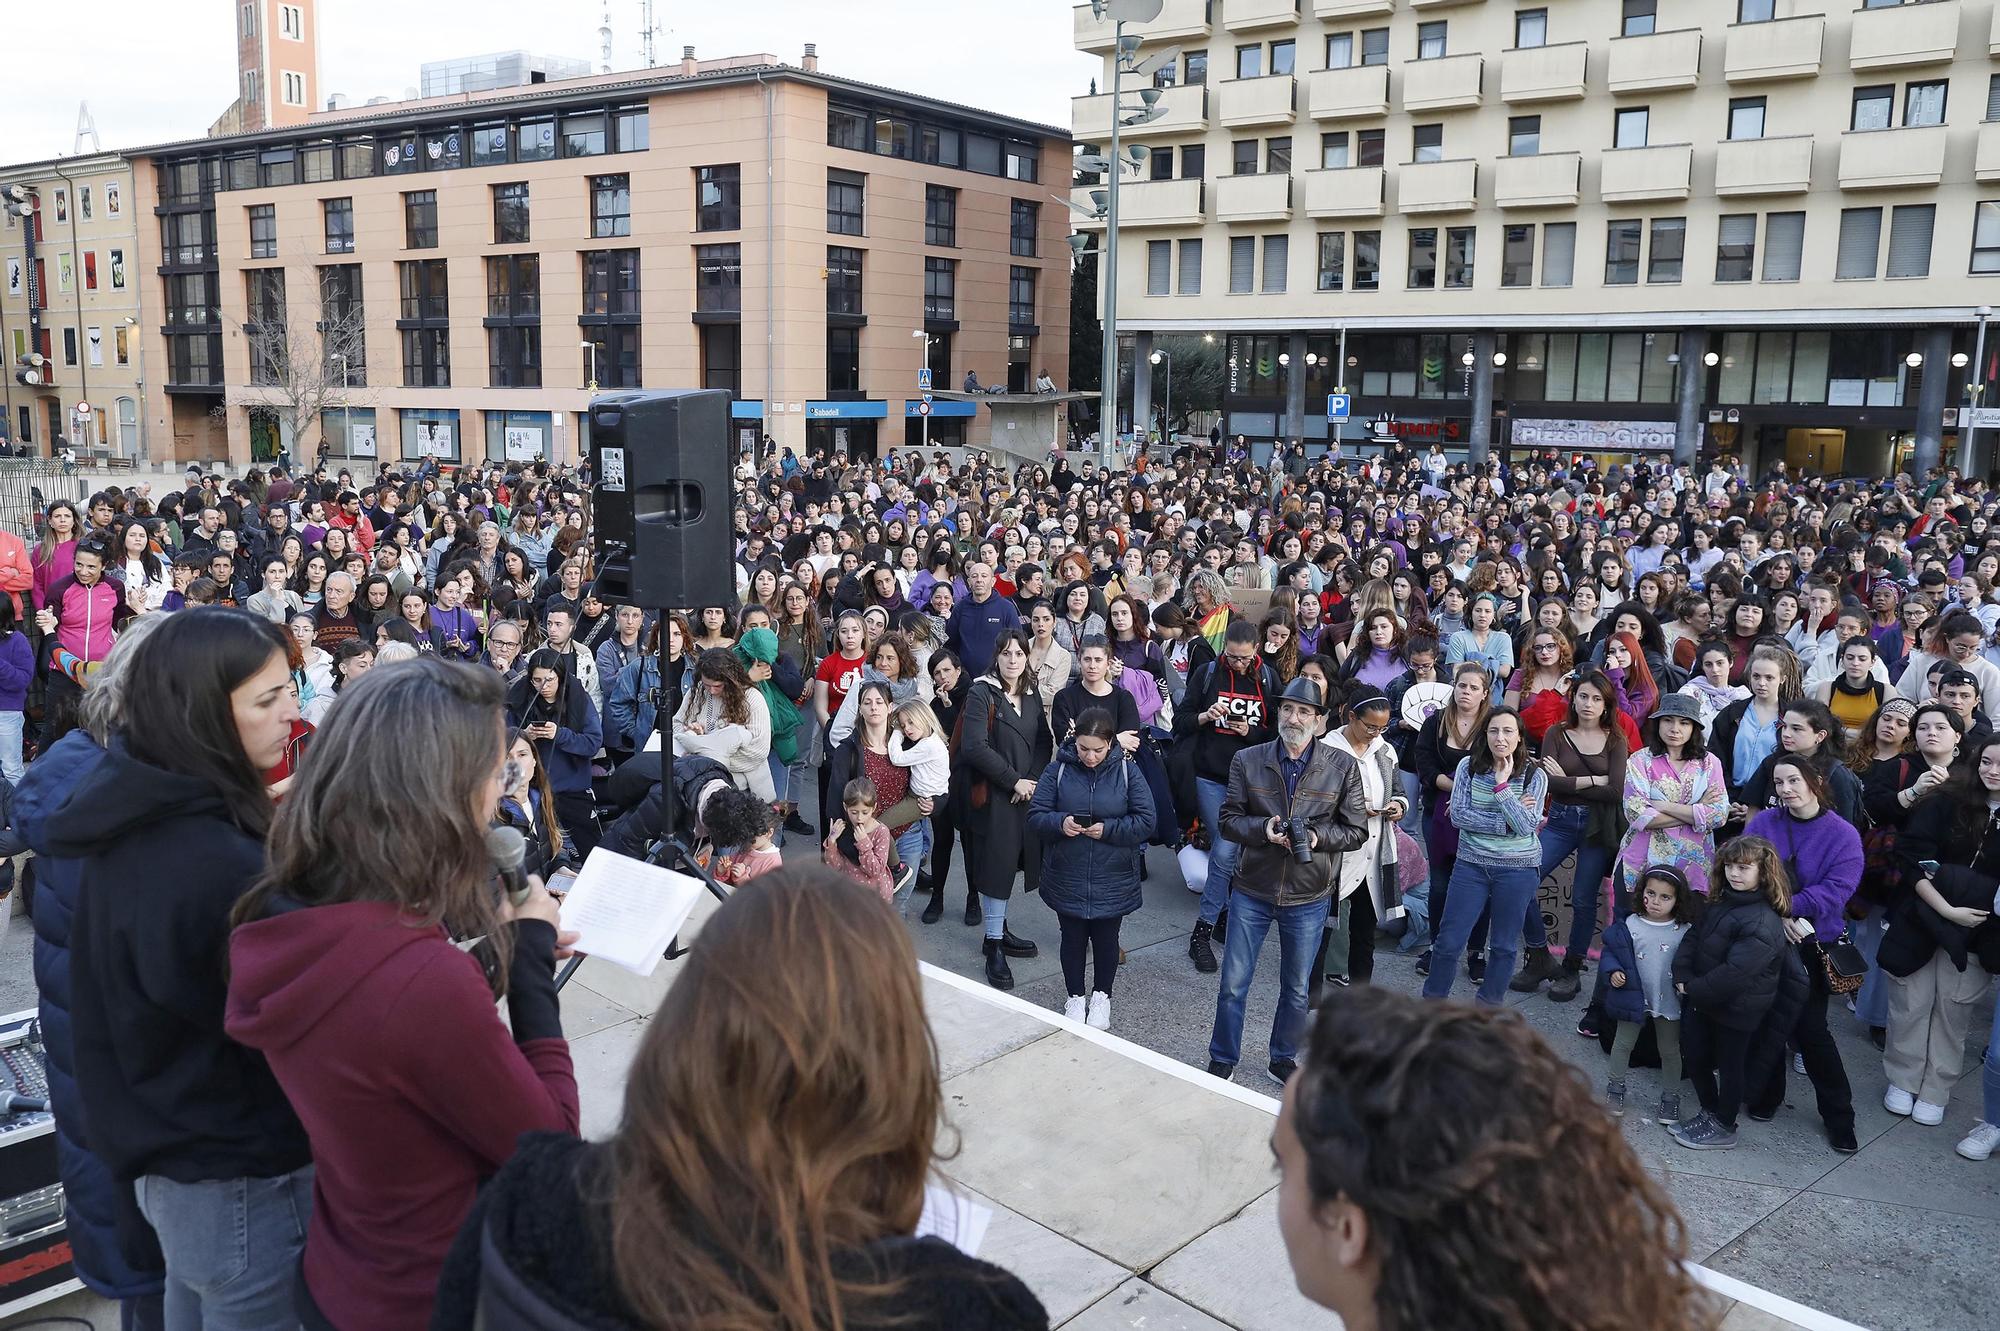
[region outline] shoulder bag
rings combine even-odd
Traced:
[[[1822,944],[1814,938],[1805,939],[1797,945],[1802,959],[1809,968],[1817,969],[1832,995],[1843,996],[1858,993],[1867,972],[1868,962],[1844,930],[1835,940]],[[1801,880],[1792,851],[1793,847],[1788,828],[1786,851],[1783,861],[1795,895]]]

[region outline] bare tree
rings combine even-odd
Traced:
[[[314,303],[287,301],[282,269],[269,270],[273,276],[253,288],[242,330],[250,357],[250,387],[230,393],[231,404],[267,410],[279,419],[282,437],[299,444],[317,427],[325,412],[373,402],[366,388],[365,315],[360,303],[329,283],[323,284]]]

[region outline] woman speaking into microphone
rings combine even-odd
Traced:
[[[502,679],[496,672],[428,657],[370,672],[347,691],[283,802],[270,834],[270,870],[236,909],[226,1027],[233,1039],[264,1054],[309,1135],[317,1177],[296,1303],[305,1327],[387,1331],[428,1326],[441,1263],[481,1184],[509,1158],[522,1132],[578,1130],[578,1093],[560,1021],[553,969],[558,943],[556,904],[536,879],[518,907],[497,890],[485,836],[506,782]],[[491,975],[452,938],[482,934],[491,943]],[[496,993],[508,1001],[509,1024],[495,1012]]]

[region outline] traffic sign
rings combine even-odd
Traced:
[[[85,401],[79,400],[73,407],[74,414],[80,417],[88,417],[91,413],[91,406]]]
[[[926,404],[933,402],[933,395],[930,391],[926,390],[921,393],[921,401]]]
[[[916,410],[919,417],[927,417],[932,411],[932,404],[928,393],[924,399],[917,404]]]
[[[1346,421],[1350,418],[1351,397],[1344,393],[1336,393],[1328,395],[1327,416],[1329,421]]]
[[[932,369],[926,367],[919,370],[918,385],[920,390],[928,393],[933,387]]]

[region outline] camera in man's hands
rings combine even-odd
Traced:
[[[1283,827],[1295,860],[1302,865],[1311,863],[1313,854],[1309,821],[1304,815],[1295,813],[1283,821]]]

